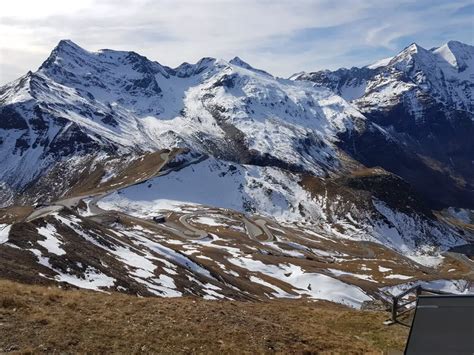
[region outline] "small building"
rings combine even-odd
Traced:
[[[164,215],[158,214],[160,215],[153,216],[153,218],[152,218],[154,222],[159,223],[164,223],[166,220]]]

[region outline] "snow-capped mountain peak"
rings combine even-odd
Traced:
[[[458,72],[462,72],[471,67],[472,71],[472,63],[474,60],[474,47],[457,41],[450,41],[443,46],[436,48],[432,49],[433,54],[434,54],[448,63],[448,64],[457,69]]]
[[[246,62],[244,61],[240,58],[236,56],[237,57],[235,57],[229,61],[230,64],[241,67],[248,70],[254,71],[261,74],[265,74],[270,76],[272,75],[263,70],[254,68]]]
[[[307,83],[278,79],[236,58],[229,62],[213,58],[203,58],[195,64],[184,63],[173,69],[133,52],[106,49],[95,52],[87,51],[67,39],[59,43],[38,71],[0,89],[1,99],[14,114],[12,119],[22,130],[18,132],[6,131],[2,135],[4,157],[13,157],[4,162],[4,179],[12,184],[25,184],[58,159],[83,154],[94,150],[147,151],[178,146],[240,162],[284,166],[293,170],[305,170],[324,175],[329,171],[340,168],[336,145],[338,133],[354,129],[354,122],[364,120],[363,116],[340,97],[323,88],[319,88]],[[28,160],[28,168],[18,161]]]
[[[51,62],[53,62],[57,57],[60,58],[64,56],[90,55],[91,53],[81,47],[72,41],[68,39],[64,39],[59,41],[55,48],[52,51],[48,59],[44,62],[42,66],[47,65]]]
[[[405,178],[435,199],[439,199],[439,188],[427,188],[426,181],[432,179],[443,181],[445,191],[460,188],[457,197],[453,199],[455,192],[446,193],[443,200],[453,203],[463,203],[471,206],[474,197],[472,187],[469,183],[463,187],[454,182],[452,172],[455,171],[463,181],[473,181],[472,157],[474,153],[472,142],[474,115],[474,47],[457,41],[450,41],[443,46],[428,50],[417,44],[413,43],[391,58],[382,60],[367,67],[346,69],[299,74],[294,80],[308,80],[332,90],[353,104],[372,122],[384,130],[384,134],[398,145],[397,153],[406,156],[397,158],[365,152],[372,157],[368,160],[370,164],[379,165]],[[420,164],[426,171],[418,176],[414,176],[412,168],[406,167]],[[372,142],[364,142],[360,148]],[[421,158],[420,163],[413,163]],[[364,139],[369,139],[369,134]]]
[[[171,73],[175,73],[175,75],[182,78],[197,75],[210,68],[216,66],[218,61],[216,58],[209,57],[205,57],[200,59],[197,63],[193,64],[187,63],[188,62],[183,63],[176,68],[170,70]]]
[[[461,79],[469,79],[469,76],[460,75],[456,75],[470,68],[472,71],[474,56],[474,47],[457,41],[450,41],[443,45],[428,50],[416,44],[412,44],[406,48],[397,55],[391,59],[387,65],[395,67],[400,70],[405,71],[415,68],[423,71],[428,75],[437,71],[442,71],[443,73],[451,76],[454,75]]]

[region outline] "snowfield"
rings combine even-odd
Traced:
[[[164,210],[180,210],[182,205],[201,205],[232,209],[238,211],[246,213],[257,211],[265,215],[287,220],[296,220],[300,218],[300,214],[296,210],[299,201],[308,200],[309,196],[298,184],[298,177],[274,168],[240,165],[209,158],[203,162],[186,167],[177,173],[172,173],[151,180],[147,183],[130,187],[108,196],[104,199],[99,201],[98,206],[104,209],[120,209],[132,215],[143,217],[151,216]]]
[[[6,243],[8,240],[9,233],[10,231],[11,225],[5,224],[0,224],[0,244],[2,243]]]

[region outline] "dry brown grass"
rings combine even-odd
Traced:
[[[376,167],[372,168],[363,168],[351,171],[350,175],[355,177],[359,177],[385,175],[389,175],[390,173],[380,167]]]
[[[11,207],[4,208],[0,208],[0,223],[4,223],[9,224],[14,223],[24,218],[30,214],[34,209],[33,207],[29,206],[9,206]]]
[[[120,188],[134,183],[138,180],[143,180],[151,177],[156,173],[157,167],[163,162],[161,155],[165,150],[152,153],[148,153],[136,158],[132,161],[128,161],[123,157],[125,161],[121,162],[114,160],[116,165],[119,164],[117,168],[117,175],[104,183],[100,182],[105,173],[104,166],[98,164],[93,171],[84,170],[77,184],[73,186],[67,194],[67,197],[77,196],[107,191],[112,188]],[[171,157],[175,156],[180,151],[175,149],[171,153]]]
[[[355,311],[325,302],[289,301],[256,302],[210,301],[193,298],[161,299],[157,298],[140,298],[118,294],[109,295],[84,291],[71,291],[0,281],[0,351],[67,353],[118,353],[156,352],[165,353],[198,353],[341,352],[346,353],[377,352],[403,349],[407,333],[406,329],[398,326],[386,327],[381,323],[388,316],[384,313]]]

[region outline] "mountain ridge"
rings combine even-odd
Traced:
[[[86,145],[108,147],[113,150],[135,149],[147,151],[183,144],[202,152],[226,156],[232,160],[247,159],[260,160],[275,153],[270,146],[261,146],[249,135],[254,132],[245,132],[249,124],[264,131],[268,107],[273,105],[277,117],[284,116],[279,121],[295,133],[290,134],[285,133],[280,137],[287,141],[286,147],[305,145],[298,135],[309,141],[318,141],[329,147],[328,132],[335,139],[335,132],[351,128],[353,123],[335,110],[344,110],[354,117],[364,118],[342,100],[334,96],[333,102],[325,104],[327,109],[320,106],[321,98],[332,96],[323,89],[315,90],[309,85],[274,78],[265,72],[254,69],[239,62],[235,65],[211,58],[203,58],[195,64],[182,64],[173,70],[132,52],[106,50],[91,53],[82,49],[70,41],[61,41],[38,71],[0,88],[0,99],[4,106],[4,110],[16,112],[16,127],[24,131],[10,150],[14,155],[20,150],[42,142],[47,154],[51,141],[60,138],[50,130],[62,131],[66,127]],[[299,157],[300,153],[289,154],[283,153],[272,159],[288,166],[302,164],[290,161],[292,156]],[[225,140],[228,149],[223,149],[214,144],[219,140]],[[317,161],[308,169],[323,173]],[[313,120],[309,120],[310,115],[318,117],[323,126]],[[265,102],[256,96],[253,109],[251,99],[255,95],[260,95]],[[28,119],[20,118],[22,110],[25,116],[37,115]],[[324,164],[325,157],[314,155]],[[239,85],[239,91],[233,92],[234,85]],[[313,158],[308,156],[304,160],[309,163]],[[225,111],[233,111],[231,118]],[[2,141],[13,138],[11,134]],[[233,140],[240,141],[236,147]],[[19,175],[20,171],[16,169],[14,174]],[[242,90],[249,90],[248,95]]]
[[[366,67],[306,73],[291,77],[296,80],[308,80],[319,86],[326,87],[347,99],[353,105],[372,123],[380,127],[389,140],[365,130],[364,134],[346,139],[345,146],[355,159],[370,166],[381,166],[390,171],[401,176],[416,187],[438,207],[454,204],[472,209],[474,197],[472,158],[474,154],[474,146],[470,137],[474,132],[473,96],[474,92],[474,47],[460,42],[451,41],[444,45],[427,50],[416,44],[408,46],[396,55]],[[365,151],[365,147],[375,145],[388,152],[388,156]],[[430,180],[436,181],[436,185],[449,192],[441,196],[438,189],[425,183]]]

